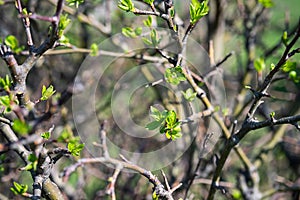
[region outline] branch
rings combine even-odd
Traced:
[[[137,172],[148,179],[149,181],[154,187],[153,189],[160,198],[165,198],[171,200],[173,200],[172,194],[175,190],[174,188],[169,191],[165,189],[164,185],[162,184],[156,176],[152,174],[152,172],[145,169],[135,164],[123,159],[124,161],[112,158],[108,155],[106,144],[106,138],[105,123],[101,125],[100,130],[100,137],[104,138],[100,138],[102,143],[101,142],[100,147],[102,147],[103,153],[104,155],[100,157],[94,158],[83,158],[78,160],[75,164],[68,167],[63,170],[62,176],[66,178],[65,179],[69,177],[71,173],[73,173],[77,168],[86,164],[95,163],[111,164],[120,170],[123,168],[130,169],[136,172]]]

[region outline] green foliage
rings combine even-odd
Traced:
[[[41,136],[42,138],[47,140],[50,139],[51,135],[51,132],[47,131],[48,132],[41,133]]]
[[[160,127],[164,122],[167,116],[167,111],[165,110],[161,112],[156,108],[152,106],[150,108],[150,116],[156,121],[153,121],[146,125],[146,128],[149,130],[154,130]]]
[[[14,186],[9,189],[16,195],[21,195],[27,192],[28,188],[28,185],[22,184],[16,183],[18,182],[13,182],[13,184]]]
[[[98,54],[99,48],[98,50],[98,45],[95,43],[93,43],[90,48],[91,50],[91,51],[90,55],[93,56],[97,56]]]
[[[200,3],[198,0],[191,0],[190,7],[190,23],[192,24],[196,24],[198,20],[199,20],[203,17],[208,14],[209,11],[208,0],[206,0]]]
[[[152,16],[147,16],[149,17],[145,20],[143,22],[146,27],[151,27],[152,25]]]
[[[284,32],[282,36],[282,41],[285,46],[289,45],[288,44],[288,35],[287,31],[284,31]]]
[[[140,27],[138,27],[134,29],[130,27],[124,27],[126,28],[122,28],[122,34],[127,37],[131,38],[135,38],[140,35],[141,35],[142,31],[142,28]]]
[[[188,89],[184,92],[185,91],[181,91],[185,99],[189,101],[193,101],[197,95],[197,93],[193,91],[194,90],[190,88]]]
[[[67,147],[70,152],[73,156],[79,156],[81,151],[84,147],[84,144],[83,144],[79,142],[80,140],[80,138],[78,137],[76,137],[68,143]]]
[[[273,62],[270,67],[270,70],[273,70],[275,68],[275,64]]]
[[[6,45],[10,47],[13,52],[18,53],[19,53],[24,50],[25,47],[23,46],[19,46],[19,43],[16,37],[12,35],[8,35],[5,39],[4,42]]]
[[[133,4],[131,0],[119,0],[118,5],[119,8],[127,12],[134,12],[135,10],[134,4]]]
[[[0,6],[5,4],[5,1],[4,0],[0,0]]]
[[[181,81],[185,81],[186,79],[184,75],[181,67],[179,66],[178,66],[171,68],[167,68],[165,71],[165,77],[167,82],[171,84],[178,85]]]
[[[274,4],[272,0],[259,0],[258,2],[264,6],[265,8],[269,8],[273,6]]]
[[[150,109],[151,113],[150,115],[154,120],[146,125],[146,128],[149,130],[154,130],[158,128],[159,128],[161,134],[165,134],[167,139],[171,139],[174,140],[181,137],[182,136],[181,131],[181,126],[180,128],[181,123],[178,121],[177,117],[176,112],[172,110],[170,111],[164,110],[160,112],[159,110],[154,107],[151,106]]]
[[[152,200],[159,200],[159,195],[156,194],[156,192],[155,190],[152,194]]]
[[[284,72],[289,72],[293,70],[296,70],[297,64],[296,62],[293,62],[289,60],[287,61],[286,62],[283,66],[282,69]]]
[[[300,83],[300,78],[299,73],[300,75],[300,70],[298,69],[297,68],[297,63],[289,60],[283,65],[282,70],[284,71],[282,72],[289,73],[289,78],[295,83]]]
[[[61,15],[60,18],[60,20],[58,26],[58,34],[59,38],[62,37],[64,31],[71,21],[68,17],[68,16],[66,13],[65,15]]]
[[[14,131],[22,135],[25,135],[29,133],[31,129],[31,128],[26,122],[19,120],[21,119],[17,119],[13,121],[13,125],[12,127]]]
[[[242,195],[240,191],[241,190],[235,189],[233,189],[232,192],[232,196],[234,200],[241,200],[242,199]]]
[[[143,0],[144,2],[150,5],[152,5],[154,1],[155,0]]]
[[[6,92],[10,91],[10,88],[12,84],[12,81],[8,75],[6,75],[5,78],[1,78],[0,76],[0,88],[2,88],[6,91],[8,91]]]
[[[31,162],[24,168],[26,171],[32,170],[36,171],[38,162],[38,158],[33,154],[31,154],[28,156],[28,160]]]
[[[167,138],[170,139],[174,140],[181,137],[182,136],[181,131],[181,126],[180,128],[181,123],[179,122],[177,118],[176,113],[175,111],[171,110],[172,111],[168,111],[164,126],[160,129],[160,133],[165,133]]]
[[[60,135],[57,140],[59,141],[57,142],[68,142],[74,138],[73,133],[70,127],[68,126],[66,126],[62,131],[60,134]]]
[[[158,35],[156,30],[154,29],[152,29],[150,33],[150,41],[149,39],[144,37],[142,38],[143,42],[147,45],[151,45],[155,47],[157,47],[157,46],[160,42],[161,40]]]
[[[255,68],[257,72],[262,72],[265,68],[266,67],[265,62],[263,58],[259,58],[255,60],[254,63],[254,68]]]
[[[40,100],[44,101],[49,99],[56,91],[55,91],[53,86],[51,84],[47,89],[46,86],[43,85],[42,90],[42,98],[41,96]]]
[[[275,116],[275,112],[271,112],[270,115],[271,118],[274,118]]]
[[[3,106],[5,110],[4,109],[4,113],[7,113],[12,111],[11,102],[11,97],[10,95],[6,95],[4,96],[0,96],[0,105],[1,105]]]
[[[77,7],[85,1],[83,0],[66,0],[66,2],[67,2],[69,6],[71,6],[75,5],[76,8],[79,8]]]

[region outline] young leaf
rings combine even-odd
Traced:
[[[94,43],[93,43],[90,48],[91,50],[91,51],[90,55],[93,56],[97,56],[98,54],[98,49],[99,51],[98,46],[98,45]]]
[[[150,34],[151,42],[152,40],[152,44],[155,48],[160,42],[160,39],[158,37],[157,31],[154,29],[152,29]]]
[[[20,184],[16,182],[13,182],[14,187],[11,187],[10,190],[16,195],[21,195],[27,192],[28,188],[28,185]]]
[[[190,4],[190,23],[193,24],[197,24],[195,23],[203,17],[203,16],[207,15],[209,11],[208,0],[206,0],[200,3],[198,0],[192,0]]]
[[[142,37],[142,42],[143,40],[144,44],[149,45],[149,46],[153,44],[152,43],[148,38]]]
[[[10,47],[12,51],[16,53],[20,53],[23,49],[24,51],[24,48],[26,47],[22,46],[20,48],[19,43],[16,37],[12,35],[10,35],[6,37],[4,41],[5,44]]]
[[[295,70],[296,70],[297,64],[298,63],[294,62],[287,60],[289,61],[285,61],[287,62],[283,65],[282,70],[285,72],[289,72]]]
[[[150,5],[152,5],[154,1],[155,0],[143,0],[144,2]]]
[[[68,17],[68,16],[66,13],[65,15],[61,15],[60,18],[60,20],[58,26],[58,36],[61,37],[62,37],[64,31],[71,21]]]
[[[161,125],[162,124],[158,121],[153,121],[151,122],[146,125],[146,129],[150,130],[154,130],[160,127]]]
[[[84,147],[84,144],[79,143],[79,141],[75,140],[71,141],[70,141],[67,146],[68,149],[73,156],[79,156],[81,151]]]
[[[192,91],[194,90],[190,88],[186,90],[186,92],[181,91],[185,99],[189,101],[193,101],[197,95],[197,93]]]
[[[282,36],[282,41],[285,46],[289,45],[288,44],[288,36],[287,31],[284,31],[283,35]]]
[[[167,82],[171,84],[178,85],[181,81],[185,81],[186,79],[182,71],[182,68],[180,66],[176,66],[178,67],[168,68],[165,70],[165,77]]]
[[[142,34],[142,27],[138,27],[134,29],[134,31],[137,37],[138,36]]]
[[[134,30],[130,27],[125,27],[123,28],[122,29],[122,34],[127,37],[131,38],[135,38],[137,35],[135,31],[136,30]]]
[[[31,129],[31,128],[27,123],[22,121],[18,119],[17,119],[13,121],[13,125],[12,127],[14,131],[22,135],[25,135],[29,133]]]
[[[269,8],[273,6],[274,4],[272,0],[261,0],[257,1],[261,4],[262,4],[262,6],[266,7],[264,8]]]
[[[66,0],[69,6],[71,6],[75,5],[76,8],[79,8],[77,7],[85,1],[83,0]]]
[[[145,20],[143,22],[146,27],[151,27],[152,25],[152,17],[151,16],[147,16],[149,17]]]
[[[123,10],[127,12],[134,12],[135,10],[135,9],[134,5],[131,0],[119,0],[118,7]]]
[[[6,96],[0,96],[0,103],[3,107],[4,105],[5,111],[5,113],[11,112],[12,108],[11,107],[11,100],[9,95],[4,95]]]
[[[44,101],[49,99],[56,91],[54,89],[52,85],[50,85],[47,89],[46,86],[43,85],[42,90],[42,98],[41,96],[40,100]]]
[[[50,139],[51,135],[51,134],[48,130],[47,132],[41,133],[41,137],[47,140]]]
[[[266,67],[265,62],[263,58],[259,58],[255,60],[254,63],[254,68],[255,68],[257,72],[262,72],[265,68]]]

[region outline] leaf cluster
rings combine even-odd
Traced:
[[[151,115],[150,116],[155,120],[146,125],[146,128],[149,130],[154,130],[158,128],[159,128],[161,134],[165,134],[167,139],[171,139],[174,140],[181,137],[182,136],[181,131],[181,123],[178,121],[176,113],[174,110],[168,111],[166,110],[160,111],[156,108],[152,106],[150,108]]]

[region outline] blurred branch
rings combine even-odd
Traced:
[[[64,5],[63,8],[63,9],[65,12],[74,16],[77,16],[78,20],[91,26],[95,28],[103,34],[108,37],[110,37],[111,33],[111,26],[109,22],[106,26],[102,24],[97,20],[90,16],[87,16],[82,13],[77,12],[76,10],[68,6]],[[57,5],[57,0],[48,0],[51,4],[56,5]]]
[[[135,164],[128,161],[127,160],[123,161],[116,159],[110,157],[106,146],[106,138],[105,123],[101,125],[100,132],[101,145],[100,145],[103,151],[103,155],[102,157],[90,158],[84,158],[80,159],[74,164],[64,169],[62,175],[65,179],[69,177],[71,173],[75,171],[77,168],[86,164],[95,163],[111,164],[119,170],[123,168],[131,169],[132,170],[139,173],[140,174],[148,179],[150,183],[152,183],[154,187],[153,189],[159,197],[160,198],[165,198],[171,200],[173,200],[172,193],[174,192],[174,188],[170,191],[166,190],[164,186],[158,179],[158,178],[149,171]]]
[[[247,133],[253,130],[269,126],[284,124],[290,124],[294,125],[296,123],[300,120],[300,115],[280,118],[276,120],[272,118],[261,122],[258,122],[253,119],[255,113],[259,105],[262,103],[261,98],[267,94],[266,92],[269,87],[274,76],[279,70],[282,65],[290,58],[291,50],[300,36],[300,21],[299,19],[298,29],[294,37],[291,42],[287,45],[285,50],[281,58],[276,65],[274,69],[270,71],[270,72],[266,77],[258,93],[255,97],[254,101],[246,117],[240,130],[236,131],[238,132],[232,136],[227,140],[220,159],[218,162],[213,178],[208,197],[209,200],[213,199],[217,188],[216,187],[217,180],[218,180],[222,171],[224,165],[231,151],[243,138]]]

